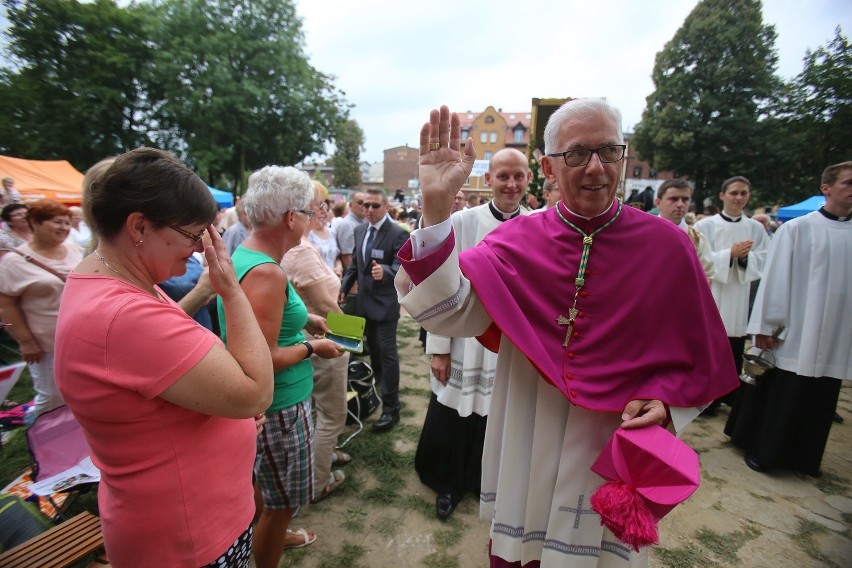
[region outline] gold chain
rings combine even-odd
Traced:
[[[103,264],[111,271],[124,279],[128,280],[133,283],[139,285],[141,288],[146,289],[146,286],[141,282],[135,278],[129,275],[126,275],[116,270],[108,264],[107,259],[101,255],[97,249],[94,252]]]

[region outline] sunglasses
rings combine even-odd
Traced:
[[[371,208],[378,209],[384,206],[384,204],[382,203],[368,202],[364,202],[363,204],[365,208]]]

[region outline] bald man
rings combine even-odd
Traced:
[[[468,491],[479,497],[482,455],[487,417],[496,366],[496,353],[486,350],[475,338],[452,338],[428,333],[425,353],[431,355],[431,387],[433,391],[415,458],[415,467],[423,483],[437,492],[436,513],[439,519],[447,519]],[[494,193],[490,203],[452,213],[452,221],[456,236],[456,248],[459,252],[477,245],[489,232],[510,219],[529,212],[519,205],[526,194],[532,175],[525,155],[514,149],[504,149],[497,152],[490,161],[484,180]]]

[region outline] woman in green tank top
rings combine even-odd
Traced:
[[[313,186],[307,174],[291,167],[268,166],[251,174],[245,198],[246,212],[252,226],[252,233],[232,255],[235,271],[270,348],[274,372],[274,392],[272,404],[266,413],[267,422],[258,439],[258,458],[254,471],[263,504],[254,533],[255,564],[258,568],[277,567],[284,548],[309,544],[317,537],[309,531],[301,535],[288,529],[294,510],[314,499],[313,460],[313,428],[310,399],[313,383],[313,370],[309,357],[314,353],[323,358],[340,357],[343,353],[331,340],[315,338],[327,330],[324,318],[308,314],[304,304],[290,284],[280,262],[286,252],[299,243],[313,212],[306,209],[313,196]],[[218,303],[220,321],[227,321],[228,311]],[[303,329],[317,336],[306,339]]]

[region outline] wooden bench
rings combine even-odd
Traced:
[[[63,568],[69,566],[102,548],[103,539],[99,517],[87,512],[83,512],[10,550],[0,555],[0,568]]]

